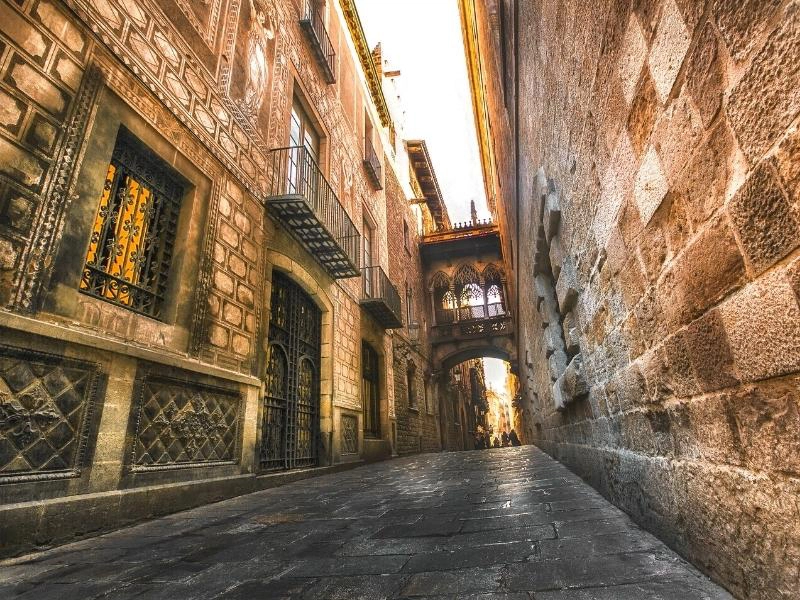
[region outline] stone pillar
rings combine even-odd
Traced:
[[[132,408],[134,385],[137,368],[137,359],[127,356],[114,354],[109,367],[108,382],[102,408],[102,412],[89,480],[91,492],[98,492],[118,489],[121,480],[125,456],[127,430]]]

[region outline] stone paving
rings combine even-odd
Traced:
[[[728,595],[566,469],[532,446],[481,451],[420,455],[367,466],[296,483],[195,509],[87,540],[0,563],[0,598],[73,599],[109,598],[222,599],[353,599],[404,598],[492,600],[662,600],[731,599]]]

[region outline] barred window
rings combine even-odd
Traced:
[[[79,287],[82,292],[151,317],[160,318],[166,291],[176,235],[180,205],[184,190],[184,181],[179,174],[123,128],[119,133],[106,176],[90,238],[83,274]]]

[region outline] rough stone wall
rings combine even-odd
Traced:
[[[386,199],[387,237],[389,268],[388,274],[401,296],[403,321],[406,327],[393,330],[392,347],[394,378],[393,384],[395,404],[397,440],[396,451],[401,454],[436,451],[441,449],[438,425],[438,407],[431,389],[430,366],[431,347],[429,338],[430,308],[421,261],[415,221],[409,202],[398,180],[399,175],[387,165],[384,178]],[[412,343],[409,338],[407,300],[405,293],[406,285],[411,289],[414,319],[419,323],[418,342]],[[416,406],[410,406],[407,385],[407,371],[409,360],[415,365],[416,383]],[[409,243],[407,248],[404,237],[404,222],[409,226]]]
[[[606,495],[741,598],[794,598],[800,595],[800,452],[800,274],[800,137],[797,118],[800,111],[800,2],[645,0],[639,1],[561,2],[551,0],[529,4],[518,13],[519,213],[520,364],[524,401],[533,412],[535,442],[589,480]],[[565,373],[563,360],[551,360],[569,342],[565,319],[574,321],[573,351],[582,357],[584,392],[558,398],[553,376]],[[541,332],[555,319],[562,321],[561,339],[554,342]],[[554,210],[561,220],[552,226]]]

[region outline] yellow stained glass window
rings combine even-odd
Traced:
[[[83,292],[158,318],[165,290],[175,237],[180,197],[183,189],[176,174],[128,133],[122,130],[106,173],[106,177],[91,232],[83,276],[79,288]]]

